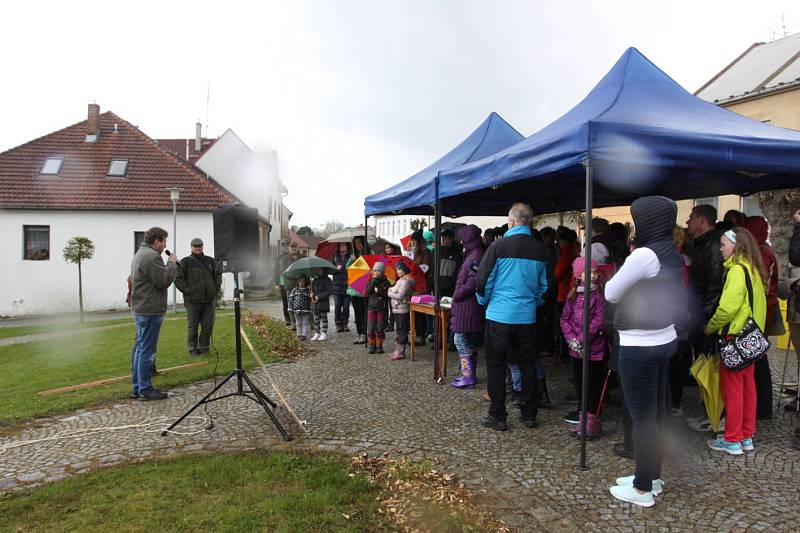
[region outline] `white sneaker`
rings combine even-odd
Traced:
[[[660,479],[656,479],[652,481],[652,494],[655,496],[659,496],[663,491],[664,482]],[[631,475],[632,476],[621,477],[616,479],[616,483],[620,486],[632,486],[635,476]]]
[[[316,332],[315,332],[313,336],[312,336],[310,340],[312,341],[316,341],[319,340],[320,336],[320,334]]]
[[[631,485],[618,485],[610,488],[611,495],[618,499],[643,507],[652,507],[655,503],[652,491],[641,494]]]
[[[322,332],[317,340],[322,341],[328,340],[328,337],[326,333],[324,332]]]

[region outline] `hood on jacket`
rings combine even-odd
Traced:
[[[470,224],[459,229],[458,236],[459,240],[462,242],[465,249],[469,250],[479,246],[482,244],[481,235],[481,230],[476,225]]]
[[[742,226],[749,231],[754,237],[758,245],[761,245],[766,243],[768,237],[769,225],[766,219],[761,216],[751,216],[746,218]]]
[[[677,218],[677,204],[671,199],[661,196],[648,196],[640,198],[633,202],[630,209],[635,227],[637,246],[646,246],[653,242],[667,239],[672,240]]]

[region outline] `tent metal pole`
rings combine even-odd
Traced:
[[[440,281],[439,277],[440,273],[441,236],[441,202],[439,196],[439,177],[438,173],[435,180],[434,231],[434,296],[435,296],[434,309],[434,381],[438,383],[443,382],[442,367],[440,360],[440,343],[444,344],[441,338],[440,307]],[[442,353],[441,357],[447,357],[447,353]]]
[[[588,288],[590,284],[592,255],[591,251],[591,229],[593,198],[593,172],[591,161],[588,157],[583,163],[585,170],[585,216],[584,231],[585,253],[584,283],[585,291],[584,296],[582,354],[581,406],[580,429],[580,452],[579,469],[588,470],[586,459],[587,452],[586,441],[588,394],[589,354],[590,300]]]
[[[369,295],[366,295],[362,300],[363,313],[362,318],[362,325],[365,337],[367,333],[367,304]],[[365,214],[364,227],[364,238],[362,255],[368,255],[368,220],[369,216]],[[365,350],[369,351],[369,340],[367,339],[364,343]],[[377,222],[376,224],[376,238],[377,236]]]

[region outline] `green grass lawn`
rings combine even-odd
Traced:
[[[129,381],[79,391],[43,396],[35,394],[40,391],[130,374],[130,354],[135,332],[133,318],[127,320],[127,325],[101,331],[87,326],[81,335],[23,344],[17,344],[0,348],[0,425],[7,425],[33,418],[85,407],[107,401],[127,398],[130,391]],[[154,387],[165,388],[211,378],[216,358],[213,348],[210,354],[201,358],[190,358],[187,352],[186,319],[164,321],[158,345],[157,364],[160,369],[206,360],[207,364],[201,367],[169,373],[154,378]],[[224,376],[235,367],[234,320],[232,315],[217,316],[214,332],[214,344],[219,353],[218,375]],[[264,340],[245,327],[258,352],[267,363],[279,360],[275,353],[276,348],[298,342],[279,322],[269,321],[272,342]],[[254,359],[243,343],[243,360],[247,368],[255,365]]]
[[[129,465],[108,469],[50,484],[19,494],[0,495],[0,527],[5,530],[38,532],[63,531],[193,531],[346,532],[389,531],[378,513],[379,488],[360,475],[350,476],[347,458],[328,454],[301,454],[285,452],[252,452],[243,454],[192,455],[149,464]]]
[[[113,319],[80,323],[74,323],[58,322],[50,324],[23,326],[6,326],[0,327],[0,339],[12,337],[30,335],[39,333],[58,332],[87,328],[91,328],[108,325],[131,323],[132,318],[121,318],[119,319]]]

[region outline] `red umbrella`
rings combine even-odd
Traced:
[[[423,293],[427,292],[426,281],[426,276],[419,266],[410,259],[403,256],[391,256],[389,259],[392,267],[396,268],[397,263],[402,262],[409,267],[409,271],[408,276],[415,280],[414,291],[416,293]]]
[[[331,242],[325,240],[319,242],[315,253],[316,256],[323,258],[329,261],[332,261],[335,254],[339,247],[339,243]]]

